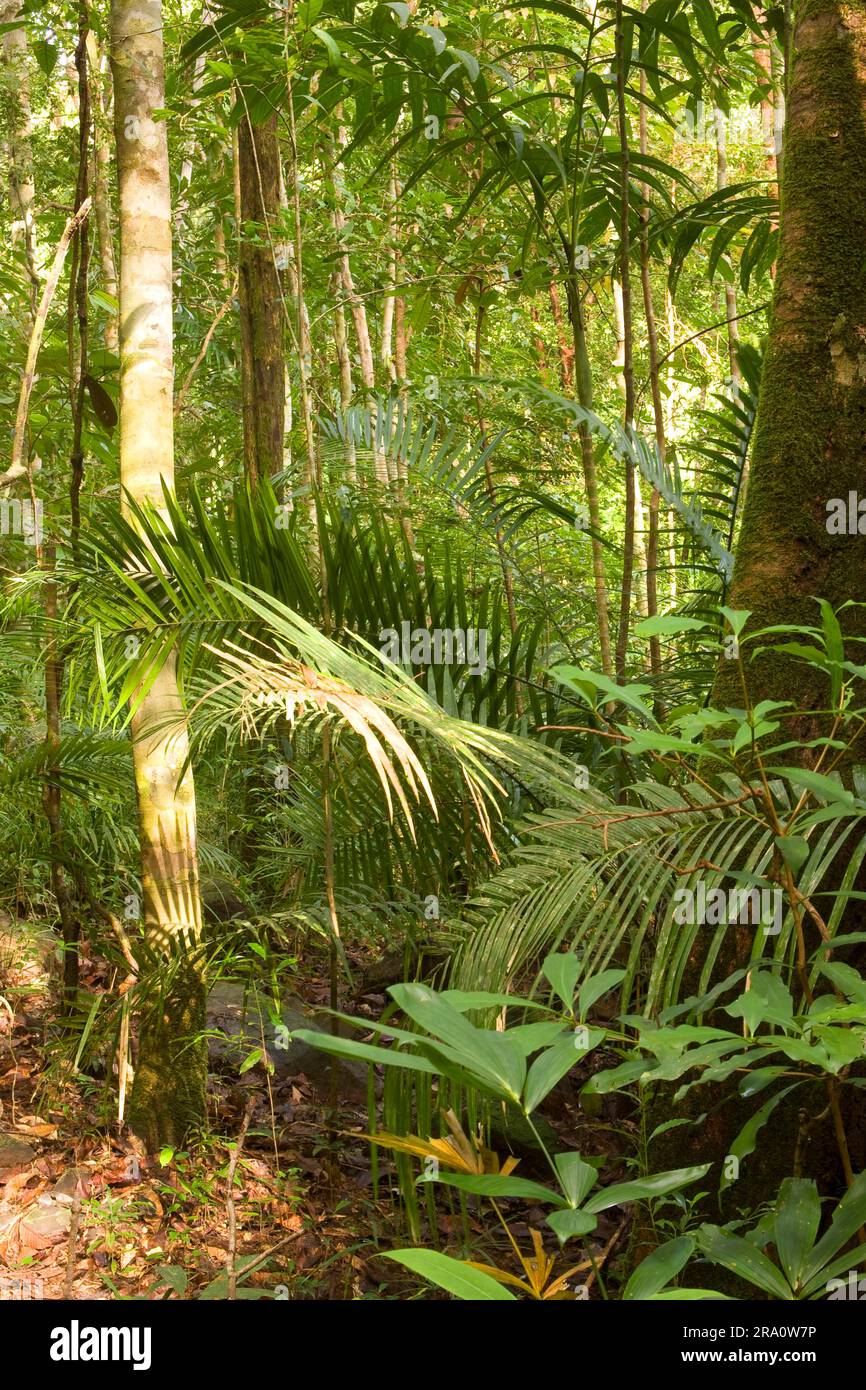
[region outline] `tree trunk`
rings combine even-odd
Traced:
[[[347,239],[347,220],[345,210],[345,191],[341,172],[338,167],[336,148],[328,151],[330,166],[329,179],[333,201],[333,224],[340,251],[338,259],[344,293],[350,309],[358,345],[358,355],[360,374],[369,407],[375,411],[375,368],[373,350],[365,304],[356,289],[351,268]],[[389,481],[387,458],[384,449],[376,445],[374,459],[376,479],[381,484],[387,485]],[[344,128],[339,126],[337,138],[340,149],[348,142]]]
[[[602,670],[610,678],[613,674],[613,664],[608,607],[608,593],[601,536],[601,517],[597,475],[592,436],[585,423],[580,423],[579,430],[581,459],[589,523],[599,651]],[[566,283],[568,311],[574,343],[574,372],[578,402],[586,411],[593,408],[593,387],[591,366],[588,353],[583,305],[575,273],[573,268]],[[552,305],[555,314],[555,302],[552,298]]]
[[[173,653],[136,711],[132,726],[142,862],[143,916],[148,959],[162,962],[142,971],[139,1059],[129,1105],[129,1124],[151,1150],[180,1144],[188,1130],[205,1118],[206,1051],[198,1039],[205,1022],[205,989],[199,952],[201,920],[196,843],[196,807],[192,771],[187,767],[188,739]],[[167,130],[165,122],[151,115],[165,106],[161,0],[113,0],[111,49],[120,198],[121,277],[120,282],[120,464],[122,488],[137,502],[163,507],[162,485],[174,486],[173,427],[172,254]]]
[[[240,197],[239,301],[240,309],[244,453],[246,474],[252,486],[282,470],[285,399],[282,288],[274,251],[275,227],[280,214],[280,164],[276,115],[257,125],[252,125],[245,111],[238,125],[238,170]]]
[[[737,355],[737,350],[739,343],[739,332],[737,318],[737,295],[734,283],[726,279],[724,288],[726,311],[729,361],[732,387],[735,398],[739,395],[741,376]],[[722,108],[715,107],[714,114],[717,173],[716,182],[717,192],[728,188],[728,173],[726,117]],[[728,270],[733,273],[729,265]]]
[[[646,326],[655,437],[660,458],[664,462],[666,455],[666,444],[659,374],[658,338],[652,290],[649,243],[650,208],[648,184],[641,183],[640,235],[640,253],[641,285]],[[646,547],[646,592],[648,617],[654,617],[658,611],[658,572],[660,500],[658,490],[653,487],[649,507],[649,528]],[[651,673],[656,683],[660,680],[662,668],[660,640],[657,635],[649,640]],[[640,155],[647,156],[649,147],[647,107],[642,100],[639,113]],[[661,719],[664,712],[660,695],[657,689],[654,696],[654,709],[657,718]],[[647,89],[647,74],[642,68],[640,75],[640,93],[645,98]]]
[[[23,241],[27,265],[31,280],[31,318],[35,316],[39,288],[35,215],[35,188],[33,165],[29,74],[27,68],[27,43],[26,30],[23,25],[2,33],[0,40],[4,71],[5,100],[8,104],[10,119],[10,197],[15,218],[12,231],[13,243]],[[0,0],[0,24],[11,23],[18,18],[23,8],[21,0]]]
[[[103,288],[114,300],[119,296],[111,219],[109,190],[110,168],[110,153],[106,135],[107,113],[106,113],[99,53],[95,37],[91,31],[88,35],[87,49],[93,110],[93,199]],[[105,321],[104,338],[106,349],[117,355],[119,344],[117,314],[109,314]]]
[[[866,550],[860,536],[828,532],[829,502],[863,490],[864,424],[866,417],[866,283],[860,271],[866,232],[866,6],[836,0],[807,0],[799,7],[781,181],[781,243],[770,334],[757,417],[749,483],[729,604],[752,611],[753,626],[814,623],[818,611],[812,597],[821,595],[836,608],[847,600],[861,600],[866,586]],[[794,700],[803,713],[799,722],[804,739],[818,723],[809,713],[826,704],[826,683],[816,671],[775,653],[757,658],[750,668],[754,697]],[[742,703],[733,662],[722,662],[714,694],[721,703]],[[866,636],[864,609],[851,608],[842,621],[850,635]]]
[[[629,180],[630,176],[629,139],[625,97],[625,82],[624,21],[622,0],[617,0],[616,15],[616,64],[618,125],[620,144],[620,174],[619,267],[622,290],[622,304],[624,355],[622,367],[624,383],[624,421],[627,434],[633,431],[635,394],[632,355],[632,334],[629,217]],[[625,683],[629,637],[635,544],[636,496],[634,467],[629,459],[625,459],[625,516],[621,600],[615,652],[615,668],[619,684]]]

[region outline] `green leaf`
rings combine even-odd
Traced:
[[[607,697],[606,703],[611,701],[623,704],[636,710],[652,725],[656,724],[653,714],[641,697],[651,693],[651,687],[644,684],[632,683],[627,686],[619,686],[604,675],[572,666],[556,666],[551,673],[556,679],[580,695],[590,704],[594,705],[585,686]]]
[[[826,1263],[830,1261],[847,1241],[851,1239],[866,1220],[866,1171],[858,1175],[837,1206],[830,1225],[813,1249],[802,1270],[802,1280],[806,1284],[815,1277]]]
[[[404,1249],[385,1253],[380,1257],[391,1259],[464,1301],[517,1301],[512,1293],[490,1276],[463,1262],[438,1252],[419,1249]]]
[[[831,703],[834,708],[838,705],[842,681],[842,664],[845,660],[844,643],[841,628],[833,609],[826,599],[820,598],[817,601],[821,610],[823,633],[831,684]]]
[[[819,971],[852,1002],[866,1002],[866,982],[857,970],[841,962],[831,961],[819,965]]]
[[[400,1049],[380,1047],[341,1037],[305,1029],[297,1029],[292,1032],[293,1037],[331,1054],[367,1062],[433,1074],[440,1074],[440,1068],[426,1058]]]
[[[848,808],[854,809],[856,805],[854,796],[836,779],[803,768],[787,767],[769,767],[768,771],[789,781],[794,787],[807,790],[825,802],[838,803]]]
[[[665,1243],[650,1254],[632,1273],[625,1286],[622,1296],[623,1300],[646,1300],[660,1292],[685,1266],[695,1250],[695,1239],[690,1236],[681,1236]]]
[[[708,1258],[778,1299],[788,1301],[792,1299],[792,1292],[777,1269],[757,1247],[741,1237],[729,1233],[716,1226],[702,1225],[698,1233],[698,1244],[700,1249]]]
[[[239,1075],[251,1070],[264,1056],[262,1048],[256,1048],[244,1059],[239,1068]]]
[[[436,1177],[421,1176],[418,1180],[419,1185],[429,1181],[477,1195],[495,1198],[523,1198],[562,1206],[562,1198],[557,1192],[531,1180],[512,1175],[492,1174],[459,1174],[440,1172]]]
[[[761,1022],[775,1023],[788,1028],[793,1027],[793,1001],[789,990],[782,980],[766,971],[758,971],[752,977],[749,989],[725,1007],[725,1011],[734,1018],[744,1018],[753,1032]]]
[[[310,32],[316,35],[327,49],[329,61],[330,65],[335,65],[339,64],[341,56],[341,51],[339,46],[332,34],[316,25],[310,25]]]
[[[792,872],[796,876],[808,859],[810,851],[808,842],[803,836],[795,835],[778,835],[774,837],[774,841],[784,860]]]
[[[692,1288],[676,1288],[669,1290],[665,1290],[649,1296],[651,1301],[733,1301],[732,1296],[708,1289]]]
[[[679,1189],[705,1176],[711,1165],[707,1164],[666,1171],[641,1179],[615,1184],[596,1194],[585,1203],[583,1210],[594,1214],[631,1201],[657,1197]]]
[[[41,70],[46,76],[50,77],[56,65],[58,58],[58,51],[56,46],[42,39],[37,39],[31,43],[32,51]]]
[[[597,1227],[597,1220],[595,1216],[588,1213],[584,1210],[568,1209],[555,1212],[547,1217],[546,1224],[552,1228],[563,1246],[570,1238],[579,1237],[590,1233]]]
[[[785,1088],[773,1096],[751,1116],[730,1145],[729,1154],[739,1161],[752,1153],[756,1147],[758,1133],[782,1100],[799,1082]],[[735,1179],[727,1177],[723,1169],[719,1190],[720,1194],[734,1183]]]
[[[576,1047],[579,1035],[571,1032],[540,1055],[532,1064],[528,1073],[524,1090],[523,1106],[526,1113],[530,1114],[560,1080],[584,1057],[589,1050],[603,1040],[605,1033],[598,1031],[591,1033],[587,1030],[589,1046],[585,1048]]]
[[[471,1072],[483,1083],[515,1102],[519,1102],[526,1074],[526,1061],[519,1048],[508,1040],[507,1033],[477,1029],[456,1010],[450,1007],[428,986],[420,984],[402,984],[389,987],[389,992],[401,1009],[420,1026],[447,1045],[454,1060]]]
[[[725,606],[721,606],[720,611],[730,626],[735,636],[739,637],[751,614],[751,610],[735,610]]]
[[[704,630],[710,625],[704,621],[677,615],[656,615],[650,618],[642,620],[634,629],[635,635],[641,638],[647,638],[655,636],[670,636],[689,631]]]
[[[813,1246],[820,1221],[821,1205],[816,1184],[812,1180],[789,1178],[782,1182],[774,1224],[774,1241],[781,1264],[792,1287],[798,1289],[806,1259]]]
[[[542,972],[568,1010],[572,1012],[576,983],[581,970],[580,962],[572,951],[562,953],[551,953],[545,959],[542,965]]]
[[[580,1207],[588,1193],[598,1180],[598,1170],[587,1162],[575,1151],[560,1153],[554,1156],[554,1161],[568,1205],[572,1208]]]
[[[624,979],[626,974],[626,970],[616,969],[610,969],[593,976],[586,980],[579,990],[578,999],[578,1012],[581,1019],[585,1018],[589,1010],[595,1002]]]

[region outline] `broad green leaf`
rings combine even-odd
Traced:
[[[418,1180],[419,1184],[429,1181],[478,1195],[496,1198],[515,1197],[563,1206],[562,1197],[557,1192],[531,1180],[512,1175],[492,1174],[457,1174],[440,1172],[434,1179],[422,1175]]]
[[[684,1267],[694,1252],[695,1240],[690,1236],[681,1236],[667,1242],[648,1255],[632,1273],[625,1286],[622,1296],[623,1300],[646,1300],[659,1293]]]
[[[821,1218],[821,1203],[816,1185],[812,1180],[789,1178],[782,1183],[773,1229],[778,1256],[789,1282],[794,1289],[798,1289],[806,1259],[813,1246]]]
[[[295,1029],[292,1034],[293,1038],[298,1039],[323,1051],[352,1059],[438,1075],[439,1069],[427,1058],[396,1048],[390,1049],[360,1042],[350,1039],[305,1029]]]
[[[438,1252],[420,1249],[404,1249],[383,1253],[382,1258],[391,1259],[464,1301],[517,1301],[513,1294],[491,1277],[463,1262]]]
[[[698,1233],[698,1245],[701,1251],[714,1262],[720,1264],[745,1280],[780,1300],[789,1301],[792,1297],[792,1291],[777,1269],[763,1252],[742,1237],[728,1233],[716,1226],[702,1225]]]
[[[785,1088],[766,1101],[749,1119],[730,1144],[728,1156],[732,1156],[739,1161],[754,1152],[758,1134],[773,1112],[785,1097],[796,1086],[792,1085]],[[734,1183],[735,1179],[727,1177],[723,1169],[722,1176],[719,1187],[719,1193],[723,1192]]]
[[[855,808],[856,803],[852,793],[846,789],[840,781],[808,769],[782,766],[767,768],[767,771],[788,781],[796,788],[806,790],[826,802],[838,803],[849,808]]]
[[[447,1005],[435,991],[423,984],[402,984],[389,987],[389,992],[401,1009],[415,1022],[446,1044],[453,1059],[483,1080],[493,1084],[506,1097],[518,1103],[526,1074],[526,1061],[518,1046],[509,1042],[507,1033],[477,1029],[456,1010]]]
[[[636,637],[647,638],[655,636],[672,636],[684,632],[702,630],[708,628],[709,624],[703,621],[678,615],[655,615],[650,618],[642,620],[634,629]]]
[[[866,982],[857,970],[842,962],[830,961],[819,965],[820,972],[852,1002],[866,1002]]]
[[[542,972],[556,993],[570,1012],[573,1008],[574,994],[581,967],[574,952],[549,953],[542,965]]]
[[[560,1080],[591,1050],[604,1039],[605,1033],[601,1030],[584,1029],[569,1033],[539,1056],[532,1064],[528,1073],[524,1090],[523,1106],[528,1115]]]
[[[626,970],[609,969],[591,977],[583,983],[578,993],[578,1014],[581,1019],[585,1018],[589,1010],[597,1000],[621,982],[625,978]]]
[[[584,1210],[569,1209],[554,1212],[546,1218],[546,1224],[553,1229],[562,1246],[570,1239],[591,1233],[597,1227],[597,1220],[595,1216],[588,1213]]]
[[[866,1171],[858,1175],[837,1206],[830,1225],[812,1250],[803,1267],[801,1276],[804,1284],[813,1279],[818,1273],[856,1233],[866,1220]]]
[[[644,1178],[615,1184],[597,1193],[585,1203],[583,1210],[594,1214],[631,1201],[654,1198],[679,1189],[705,1176],[711,1165],[707,1164],[660,1172]]]
[[[782,857],[792,872],[796,876],[808,859],[810,851],[809,844],[805,837],[797,835],[780,835],[774,837],[774,841]]]
[[[597,1169],[582,1159],[577,1152],[571,1151],[554,1155],[554,1161],[568,1205],[572,1208],[580,1207],[588,1193],[598,1180]]]

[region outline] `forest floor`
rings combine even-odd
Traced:
[[[15,936],[0,936],[0,1299],[227,1298],[232,1270],[238,1298],[380,1300],[429,1297],[401,1267],[381,1257],[381,1251],[412,1242],[400,1215],[393,1165],[381,1148],[374,1178],[366,1104],[341,1101],[331,1117],[326,1099],[304,1074],[279,1079],[257,1064],[242,1075],[209,1075],[209,1129],[184,1151],[144,1161],[117,1128],[113,1078],[95,1079],[73,1069],[69,1052],[45,1044],[56,1016],[56,986],[40,951],[14,948]],[[561,1146],[606,1156],[619,1176],[628,1176],[617,1157],[628,1147],[627,1121],[585,1116],[570,1082],[553,1093],[545,1115]],[[472,1210],[440,1210],[423,1241],[520,1273],[504,1232],[492,1228]],[[615,1265],[627,1245],[624,1215],[613,1210],[601,1220],[589,1253],[599,1267]],[[544,1212],[516,1202],[508,1204],[509,1230],[521,1248],[531,1251],[530,1230],[544,1230]],[[327,1002],[327,961],[314,958],[296,988],[307,1003],[320,1007]],[[81,982],[97,992],[104,984],[104,966],[83,956]],[[545,1177],[538,1154],[521,1154],[520,1174]],[[246,1120],[247,1126],[229,1193],[230,1160]],[[384,999],[374,994],[360,1008],[376,1017]],[[595,1278],[589,1258],[583,1259],[589,1285]],[[544,1243],[554,1255],[556,1242],[547,1230]]]

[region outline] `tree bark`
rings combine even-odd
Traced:
[[[109,190],[110,182],[110,152],[106,136],[107,114],[103,91],[99,52],[92,30],[87,37],[87,48],[91,95],[93,106],[93,201],[102,281],[105,292],[116,300],[118,296],[118,283],[113,238]],[[105,318],[104,339],[107,350],[116,355],[119,348],[118,316],[114,313]]]
[[[252,487],[282,470],[285,400],[282,288],[274,251],[274,230],[280,214],[280,163],[276,115],[252,126],[245,109],[238,125],[238,172],[240,196],[239,302],[240,310],[244,454],[246,475]]]
[[[205,990],[199,947],[201,915],[196,844],[196,805],[192,772],[186,764],[189,744],[174,656],[170,655],[132,720],[133,750],[141,848],[144,927],[148,959],[161,961],[141,973],[142,1002],[138,1065],[130,1099],[129,1124],[150,1150],[181,1144],[189,1128],[205,1118],[206,1051],[198,1039],[205,1022]],[[112,0],[111,48],[120,203],[120,456],[121,486],[132,500],[164,510],[163,485],[174,486],[173,420],[172,255],[170,191],[166,123],[151,114],[165,106],[161,0]]]
[[[814,623],[817,611],[813,596],[823,596],[836,608],[847,600],[861,600],[866,586],[866,542],[858,535],[828,533],[828,501],[862,491],[866,409],[866,281],[861,274],[862,248],[866,241],[866,6],[839,0],[804,0],[798,11],[781,180],[781,242],[770,333],[756,423],[749,484],[729,604],[752,611],[753,626]],[[803,737],[821,724],[811,713],[826,704],[826,680],[803,664],[775,653],[756,658],[749,670],[755,698],[793,699],[801,711],[800,728]],[[721,662],[714,698],[723,703],[742,703],[733,662]],[[850,608],[842,621],[851,636],[866,636],[863,608]]]
[[[622,368],[624,384],[624,422],[627,433],[632,433],[634,422],[634,381],[632,357],[632,324],[630,270],[629,191],[630,166],[625,91],[624,17],[622,0],[617,0],[616,15],[616,68],[618,124],[620,143],[620,173],[619,268],[622,287],[622,303],[624,352]],[[625,459],[625,515],[621,598],[615,654],[615,671],[620,684],[625,683],[629,636],[635,543],[636,492],[634,467],[629,459]]]
[[[22,23],[19,27],[3,32],[0,41],[4,72],[5,99],[8,105],[10,118],[10,195],[15,218],[12,232],[13,244],[23,240],[28,271],[31,279],[31,319],[35,316],[39,287],[35,210],[35,185],[33,168],[32,133],[26,30]],[[23,8],[20,0],[0,0],[0,23],[11,23],[19,17]]]

